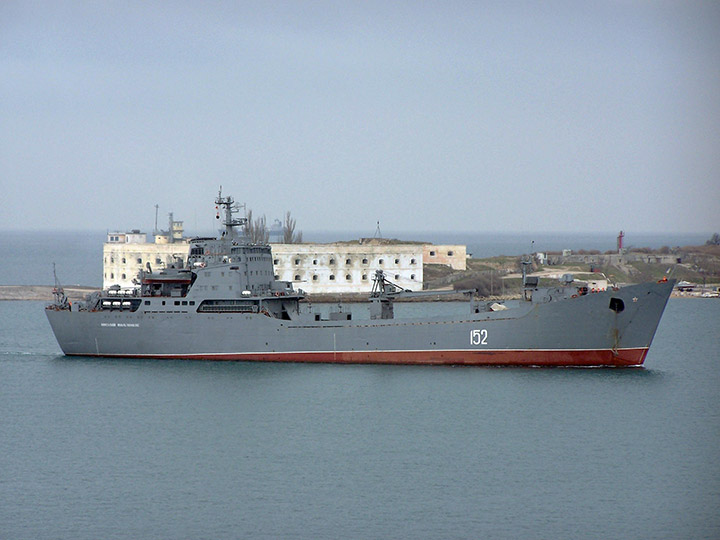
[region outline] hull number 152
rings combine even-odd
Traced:
[[[487,345],[488,330],[484,329],[474,329],[476,330],[471,330],[470,335],[470,341],[471,345]]]

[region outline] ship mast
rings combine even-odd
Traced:
[[[238,212],[242,205],[237,204],[231,196],[223,197],[222,194],[222,186],[221,186],[215,202],[217,212],[216,219],[220,219],[220,215],[221,207],[224,212],[225,216],[223,224],[225,226],[225,230],[221,235],[230,238],[235,238],[235,234],[234,227],[243,227],[247,222],[247,218],[233,218],[233,214]]]

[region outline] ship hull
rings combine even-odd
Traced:
[[[643,284],[569,299],[538,303],[522,302],[510,310],[441,318],[437,317],[402,319],[332,321],[285,321],[258,314],[209,314],[180,309],[164,312],[82,312],[47,310],[48,318],[62,350],[68,355],[132,358],[230,360],[276,362],[372,363],[383,364],[550,366],[638,366],[643,364],[672,288],[672,282]],[[610,308],[612,298],[622,300],[624,308],[619,312]]]
[[[103,357],[122,358],[175,359],[218,361],[287,362],[302,363],[373,364],[404,365],[439,365],[557,367],[630,367],[642,365],[648,351],[647,347],[638,349],[604,350],[508,350],[478,351],[458,350],[366,351],[302,352],[266,353],[246,353],[152,354],[104,354]],[[78,353],[74,356],[99,356],[91,353]]]

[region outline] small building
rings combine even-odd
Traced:
[[[440,245],[426,244],[422,246],[423,252],[423,260],[424,264],[440,264],[450,267],[455,270],[465,271],[467,267],[467,249],[465,245]]]
[[[682,292],[693,292],[696,287],[696,284],[691,283],[687,281],[681,281],[676,284],[677,291]]]

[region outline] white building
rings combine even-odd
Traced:
[[[310,294],[337,293],[366,293],[371,291],[375,270],[382,270],[388,280],[403,288],[416,291],[423,289],[423,264],[443,264],[458,269],[465,269],[466,247],[462,245],[452,245],[436,246],[418,243],[405,243],[391,240],[375,239],[362,239],[358,241],[321,244],[310,243],[296,244],[271,244],[276,279],[291,282],[296,290],[301,289]],[[108,233],[107,241],[103,247],[103,288],[115,285],[125,288],[135,287],[139,271],[151,269],[155,271],[165,268],[172,264],[185,265],[189,252],[189,241],[182,236],[182,222],[174,222],[172,237],[166,232],[154,234],[154,242],[147,242],[146,235],[138,230]]]
[[[182,222],[174,222],[181,225],[179,231],[174,229],[172,238],[166,233],[159,233],[154,236],[155,242],[147,242],[147,235],[139,230],[133,230],[129,232],[109,232],[103,247],[103,288],[108,288],[115,285],[125,288],[135,287],[138,275],[141,270],[157,270],[165,268],[174,263],[184,265],[187,260],[189,249],[188,239],[182,238]]]
[[[455,270],[466,270],[467,266],[467,249],[465,245],[445,245],[425,244],[423,247],[423,260],[424,264],[439,264],[448,266]]]
[[[276,279],[292,282],[295,289],[301,289],[308,293],[348,293],[371,292],[375,270],[382,270],[388,280],[403,288],[413,290],[422,290],[423,280],[423,244],[414,244],[394,243],[369,239],[363,239],[356,242],[343,242],[324,244],[271,244]]]

